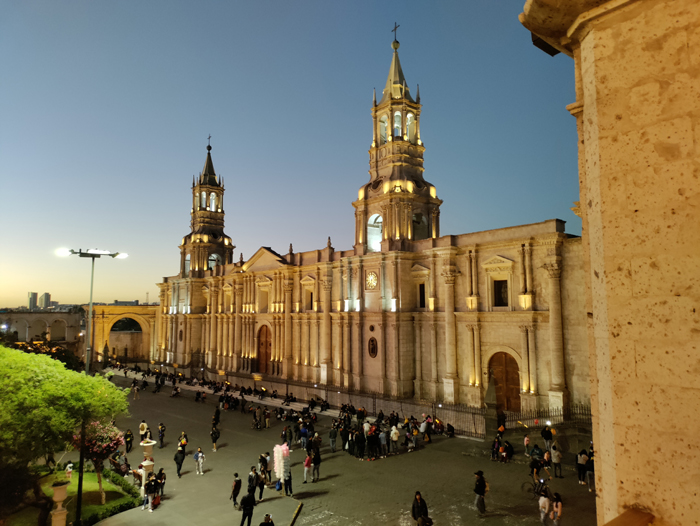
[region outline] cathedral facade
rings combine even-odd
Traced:
[[[581,238],[565,234],[563,221],[555,219],[533,224],[460,235],[440,235],[440,200],[435,186],[424,179],[420,93],[410,93],[398,57],[399,42],[395,41],[389,75],[380,99],[373,101],[369,180],[359,188],[355,209],[355,246],[337,251],[331,244],[314,251],[281,254],[262,246],[249,260],[234,261],[234,243],[224,232],[224,186],[215,172],[209,145],[204,170],[192,184],[191,232],[182,240],[179,273],[160,283],[160,307],[155,321],[156,343],[150,359],[179,367],[205,368],[211,379],[257,378],[305,382],[394,397],[482,406],[487,383],[495,380],[499,409],[514,411],[589,402],[587,338]]]

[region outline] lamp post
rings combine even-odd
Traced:
[[[106,250],[90,249],[86,251],[69,249],[57,249],[56,254],[60,256],[78,255],[80,257],[91,258],[92,262],[91,269],[91,277],[88,319],[87,329],[85,374],[89,376],[91,356],[91,343],[92,321],[94,272],[95,263],[95,259],[105,256],[121,259],[128,257],[127,253],[111,252]],[[76,509],[76,519],[75,524],[81,526],[82,498],[84,459],[84,455],[86,424],[86,417],[84,414],[81,424],[81,437],[80,446],[79,469]]]

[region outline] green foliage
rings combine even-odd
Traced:
[[[121,489],[126,493],[131,496],[136,498],[140,498],[140,493],[139,488],[132,483],[127,479],[111,470],[108,470],[103,473],[103,476],[109,480],[113,484]]]
[[[106,422],[119,415],[127,413],[128,407],[126,392],[102,377],[92,377],[66,370],[63,364],[47,356],[31,354],[0,346],[0,487],[15,482],[11,476],[7,481],[8,474],[23,469],[29,474],[29,465],[33,460],[64,449],[72,442],[74,433],[83,420]],[[2,498],[2,507],[15,505],[18,501]]]
[[[141,504],[141,498],[132,498],[117,503],[104,505],[99,511],[88,516],[83,522],[86,526],[91,526],[118,513],[132,509]]]
[[[86,426],[85,441],[85,454],[88,459],[92,461],[97,472],[102,472],[103,462],[119,449],[120,446],[124,444],[123,434],[116,427],[111,424],[103,424],[99,422],[91,422]],[[80,434],[73,436],[73,446],[77,449],[80,445]]]

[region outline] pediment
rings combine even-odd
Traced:
[[[495,267],[512,266],[514,262],[507,258],[500,256],[494,256],[482,264],[482,267]]]
[[[255,280],[256,284],[260,285],[264,285],[272,283],[273,280],[269,277],[264,275],[261,275]]]
[[[413,273],[429,273],[430,269],[422,265],[418,264],[414,264],[410,271]]]
[[[287,265],[287,262],[278,254],[273,251],[268,247],[261,247],[249,260],[244,263],[242,267],[245,272],[254,272],[276,270]]]
[[[303,285],[312,285],[316,282],[315,278],[310,275],[307,275],[299,281]]]

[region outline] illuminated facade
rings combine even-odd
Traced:
[[[581,239],[564,233],[564,222],[556,219],[534,224],[468,234],[440,236],[440,201],[435,187],[423,178],[423,144],[420,131],[420,95],[412,96],[399,63],[398,42],[394,41],[390,72],[380,100],[372,106],[372,142],[369,152],[370,180],[360,188],[355,203],[355,245],[347,250],[335,250],[329,238],[327,246],[315,251],[281,254],[263,246],[249,260],[234,262],[232,240],[224,234],[223,186],[215,173],[210,151],[198,181],[193,182],[192,232],[182,240],[180,272],[160,284],[160,307],[156,321],[156,345],[151,359],[186,367],[204,367],[213,375],[232,380],[255,373],[271,380],[291,379],[382,394],[481,406],[490,369],[497,380],[499,405],[508,411],[589,401],[588,372]]]

